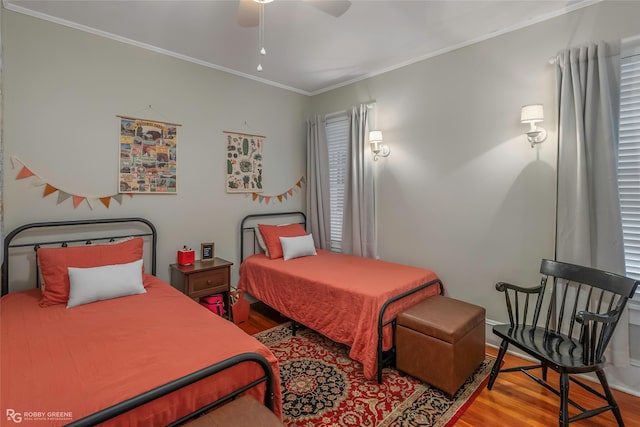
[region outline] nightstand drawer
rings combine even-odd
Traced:
[[[228,271],[226,270],[213,270],[192,274],[189,279],[189,288],[188,290],[189,294],[200,294],[201,292],[208,293],[215,293],[229,290],[228,275]]]

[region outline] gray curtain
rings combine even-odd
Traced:
[[[317,248],[330,249],[330,225],[329,167],[325,120],[319,116],[315,116],[314,118],[307,120],[307,178],[306,207],[308,231],[312,233]]]
[[[623,241],[617,179],[618,128],[619,118],[619,56],[611,55],[610,49],[619,50],[602,42],[598,44],[561,51],[556,58],[559,110],[558,182],[556,256],[557,260],[588,266],[620,274],[625,273]],[[626,312],[618,324],[614,338],[609,345],[608,360],[616,366],[629,366],[629,347],[628,316]]]
[[[364,104],[352,107],[350,122],[349,145],[345,189],[342,240],[342,249],[344,253],[373,258],[377,256],[375,205],[375,193],[373,167],[373,160],[368,141],[368,107]]]

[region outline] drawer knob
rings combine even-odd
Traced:
[[[210,285],[211,285],[211,280],[207,280],[207,284]]]

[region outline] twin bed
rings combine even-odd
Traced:
[[[149,221],[139,218],[112,219],[28,224],[13,231],[5,238],[2,277],[0,369],[2,373],[0,395],[2,413],[42,425],[62,425],[87,426],[102,423],[112,426],[149,425],[179,425],[241,394],[251,394],[281,417],[281,393],[278,361],[266,347],[228,321],[215,315],[156,277],[156,229]],[[363,364],[364,376],[383,381],[382,367],[394,363],[393,323],[398,313],[421,300],[443,292],[442,282],[431,270],[334,253],[300,246],[306,219],[300,211],[274,214],[249,215],[242,220],[240,230],[241,262],[239,288],[301,324],[351,347],[350,356]],[[142,278],[137,288],[111,296],[112,284],[121,280],[103,265],[116,264]],[[261,253],[255,229],[264,223],[271,223],[271,253]],[[303,231],[287,234],[291,241],[278,240],[278,232],[285,229],[272,224],[293,219]],[[133,262],[143,255],[146,272]],[[274,253],[274,238],[283,256]],[[102,286],[109,288],[106,294],[94,290]],[[253,253],[244,259],[247,245]]]
[[[68,303],[57,303],[60,295],[55,293],[56,267],[65,262],[66,251],[70,251],[75,262],[84,267],[101,265],[92,252],[107,251],[106,257],[121,256],[137,258],[140,254],[137,239],[149,249],[150,261],[145,263],[147,270],[154,274],[156,233],[152,224],[142,218],[29,224],[14,231],[5,238],[1,306],[1,412],[24,425],[94,425],[106,421],[105,425],[117,426],[178,424],[216,404],[222,403],[245,391],[281,415],[281,405],[278,361],[267,348],[232,323],[217,316],[151,274],[142,274],[143,293],[67,307]],[[99,239],[92,235],[95,229],[126,225],[131,229],[114,237],[134,236],[130,241],[108,243],[113,237],[100,231]],[[9,293],[9,285],[19,288],[27,282],[41,284],[44,280],[45,288]],[[71,286],[100,285],[100,277],[95,277],[91,283],[70,282]],[[48,265],[53,258],[43,249],[53,249],[55,265]],[[88,231],[69,234],[80,228]],[[81,253],[91,253],[88,261]],[[75,238],[78,233],[92,236]]]
[[[274,256],[261,248],[263,238],[259,231],[290,236],[294,233],[304,243],[303,231],[291,231],[291,225],[300,224],[300,229],[305,230],[306,218],[302,211],[248,215],[241,221],[240,232],[241,261],[239,289],[250,294],[287,317],[326,336],[334,341],[350,346],[350,357],[362,363],[365,377],[370,380],[376,378],[380,384],[383,380],[382,370],[384,366],[394,365],[393,324],[396,315],[405,309],[428,297],[444,292],[441,281],[434,272],[426,269],[366,258],[334,253],[317,249],[314,255],[305,255],[310,252],[295,247],[291,255],[304,255],[284,260],[288,257],[285,249],[283,257]],[[272,226],[289,222],[279,234],[280,226]]]

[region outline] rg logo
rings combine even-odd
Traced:
[[[7,408],[6,413],[7,420],[12,421],[15,423],[21,423],[22,421],[22,413],[16,411],[12,409],[8,409]]]

